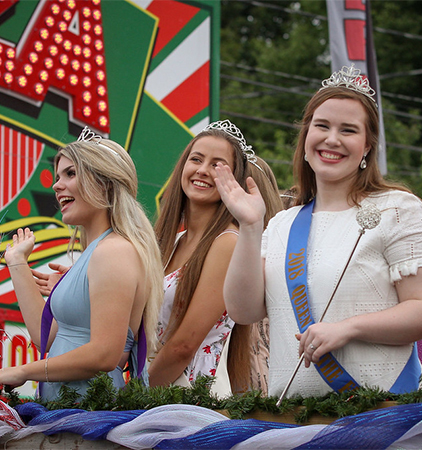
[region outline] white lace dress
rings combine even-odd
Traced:
[[[384,310],[398,304],[398,298],[394,283],[404,276],[415,274],[422,265],[422,202],[414,195],[399,191],[391,191],[371,196],[362,203],[370,202],[377,205],[381,212],[381,223],[375,228],[367,231],[362,237],[325,318],[324,322],[337,322],[352,316]],[[284,275],[286,247],[290,226],[298,211],[298,206],[279,213],[270,222],[263,236],[262,255],[265,259],[266,295],[266,306],[270,324],[270,350],[269,395],[280,395],[298,361],[298,342],[295,337],[298,329],[290,301]],[[357,239],[359,226],[356,220],[357,207],[338,212],[318,212],[313,214],[308,245],[308,289],[310,309],[314,320],[318,320],[336,284]],[[338,361],[360,385],[377,386],[385,390],[390,389],[410,357],[414,344],[396,346],[376,344],[353,340],[343,348],[333,352]],[[322,396],[331,390],[312,365],[307,369],[302,365],[287,395]]]

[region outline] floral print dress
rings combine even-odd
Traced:
[[[185,374],[189,382],[193,382],[199,375],[214,376],[219,362],[224,343],[230,334],[234,324],[233,320],[229,317],[226,310],[207,335],[199,347],[195,355],[185,370]],[[162,338],[167,327],[173,306],[177,285],[182,267],[175,271],[169,274],[164,277],[164,299],[159,316],[158,327],[158,339],[164,345],[165,343]],[[180,232],[175,244],[175,248],[182,234]]]

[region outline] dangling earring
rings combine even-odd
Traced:
[[[306,152],[304,155],[304,159],[307,163],[308,160]]]
[[[367,165],[366,159],[365,159],[367,154],[365,152],[364,154],[360,164],[360,168],[363,170],[366,169]]]

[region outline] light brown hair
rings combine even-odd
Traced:
[[[164,265],[168,262],[172,254],[177,233],[183,228],[185,209],[187,199],[181,184],[182,172],[194,144],[203,137],[209,136],[226,140],[232,146],[234,163],[233,172],[235,178],[243,188],[246,188],[247,162],[241,149],[238,140],[221,130],[211,129],[200,133],[192,139],[183,152],[174,169],[161,204],[161,212],[155,225],[155,230]],[[238,224],[220,199],[216,213],[208,224],[195,250],[183,268],[177,285],[175,297],[169,323],[165,333],[165,339],[168,340],[178,328],[188,308],[198,283],[204,262],[210,248],[217,236],[229,227],[231,223]],[[243,368],[241,363],[235,361],[232,365],[233,370],[230,374],[230,378],[235,378],[237,374],[250,373]],[[247,342],[239,342],[245,338],[243,332],[240,336],[230,340],[230,345],[247,347]]]
[[[366,113],[366,122],[365,127],[367,144],[370,149],[366,156],[367,167],[363,170],[358,168],[355,181],[352,185],[349,194],[349,198],[353,204],[358,205],[360,199],[372,193],[385,191],[390,189],[409,190],[398,184],[388,182],[382,177],[378,165],[379,121],[378,109],[375,103],[365,95],[344,87],[330,87],[318,91],[307,104],[305,108],[297,141],[297,145],[293,160],[293,169],[295,178],[297,182],[296,186],[297,192],[296,205],[307,204],[316,194],[316,183],[315,174],[310,165],[304,161],[305,151],[305,143],[308,132],[315,110],[329,99],[350,99],[360,102]]]
[[[228,363],[228,369],[233,392],[242,392],[247,390],[249,386],[250,378],[248,369],[251,363],[251,347],[250,343],[251,327],[255,326],[258,324],[246,325],[235,324],[232,334],[229,351]],[[257,156],[256,163],[259,167],[251,163],[247,163],[247,176],[253,178],[260,192],[265,204],[266,208],[264,219],[264,228],[266,228],[270,219],[283,209],[283,203],[280,197],[276,178],[269,165],[261,158]]]

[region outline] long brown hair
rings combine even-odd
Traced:
[[[396,189],[408,191],[408,189],[398,184],[388,182],[382,178],[378,165],[379,121],[378,110],[376,104],[367,96],[345,87],[330,87],[319,91],[312,97],[305,108],[297,141],[297,145],[293,160],[293,167],[294,175],[297,181],[296,187],[297,191],[296,204],[299,205],[308,203],[316,194],[316,183],[315,174],[310,165],[304,161],[305,151],[305,143],[308,132],[315,110],[325,102],[330,99],[352,99],[360,102],[364,108],[367,117],[366,124],[366,134],[367,144],[370,149],[366,156],[367,167],[363,170],[359,168],[354,182],[349,193],[349,198],[353,204],[358,205],[360,199],[372,193],[385,191],[391,189]]]
[[[233,173],[235,178],[244,189],[246,188],[247,162],[237,140],[225,132],[220,130],[211,129],[200,133],[192,139],[182,154],[173,171],[172,175],[161,204],[161,213],[157,220],[155,227],[156,236],[161,250],[163,264],[168,262],[172,254],[176,237],[182,226],[187,199],[181,185],[182,172],[194,144],[203,137],[210,136],[228,141],[233,149],[234,163]],[[197,286],[205,259],[212,244],[217,236],[229,227],[231,223],[238,224],[220,199],[216,213],[209,222],[197,246],[183,268],[176,290],[174,302],[167,329],[165,331],[165,339],[168,340],[178,328],[184,317]],[[230,379],[238,374],[246,371],[235,362],[235,371],[230,374]],[[231,339],[230,346],[237,346],[236,341],[243,339],[243,332],[242,336]],[[239,344],[243,346],[247,345],[247,341]]]
[[[257,325],[243,325],[235,324],[232,333],[229,350],[228,361],[228,371],[230,375],[230,379],[233,392],[241,392],[247,390],[250,380],[250,370],[251,358],[250,343],[251,327]],[[259,167],[251,163],[247,163],[247,176],[252,177],[258,187],[266,206],[266,212],[264,218],[264,229],[271,218],[284,208],[279,192],[276,178],[269,165],[261,158],[256,155],[256,163]]]
[[[266,212],[264,218],[264,229],[266,228],[270,219],[283,209],[283,202],[281,198],[276,178],[270,166],[260,157],[256,156],[257,160],[256,163],[261,169],[252,164],[248,164],[248,176],[251,176],[257,185],[266,206]]]

